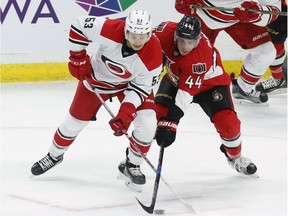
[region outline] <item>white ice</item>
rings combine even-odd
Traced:
[[[147,181],[142,193],[136,193],[125,186],[123,181],[117,180],[118,171],[117,166],[124,157],[124,152],[128,144],[126,137],[114,137],[108,123],[110,116],[103,107],[100,111],[97,122],[91,122],[81,133],[65,155],[64,161],[53,169],[38,177],[30,178],[30,169],[32,164],[46,155],[55,130],[66,114],[75,91],[76,82],[52,82],[42,83],[1,84],[1,215],[6,216],[141,216],[149,215],[137,204],[136,197],[147,206],[151,204],[155,174],[151,168],[144,162],[141,170],[147,175]],[[192,104],[189,111],[180,123],[176,142],[165,150],[162,172],[164,178],[178,195],[193,206],[200,216],[287,216],[287,94],[270,95],[269,106],[235,105],[239,117],[242,123],[243,149],[243,155],[251,158],[258,167],[259,178],[244,177],[229,167],[223,154],[219,151],[220,139],[210,121],[197,104]],[[165,209],[165,215],[172,216],[176,215],[187,216],[192,214],[161,180],[155,209]],[[147,157],[156,168],[159,150],[158,144],[154,143]],[[106,103],[116,113],[119,103]]]

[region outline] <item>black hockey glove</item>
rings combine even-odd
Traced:
[[[169,146],[175,141],[176,137],[176,132],[178,124],[178,122],[174,121],[170,121],[163,118],[160,118],[159,122],[158,123],[157,129],[155,137],[158,145],[161,146],[161,143],[164,143],[164,147],[168,147]]]

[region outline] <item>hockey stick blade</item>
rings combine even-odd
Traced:
[[[146,206],[140,202],[136,197],[136,199],[141,206],[147,213],[152,214],[154,212],[154,208],[156,203],[156,201],[159,185],[161,173],[162,168],[162,164],[163,160],[164,152],[165,147],[163,142],[162,141],[161,146],[158,161],[158,165],[155,180],[153,192],[152,201],[150,206]]]
[[[136,198],[136,199],[141,206],[147,213],[152,214],[153,214],[154,209],[154,205],[153,207],[152,204],[150,206],[146,206],[140,202],[138,198]]]
[[[192,9],[197,9],[212,10],[229,11],[234,11],[234,8],[219,7],[209,6],[192,5],[189,7]],[[287,12],[272,11],[256,10],[248,9],[247,11],[252,13],[253,11],[253,13],[270,14],[274,14],[280,16],[287,16]]]

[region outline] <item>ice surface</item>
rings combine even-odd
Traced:
[[[141,194],[132,191],[116,178],[118,174],[117,166],[124,157],[124,152],[128,143],[125,137],[114,137],[108,123],[110,116],[103,107],[100,111],[97,122],[92,122],[80,134],[65,155],[64,162],[42,176],[30,178],[30,169],[33,163],[46,155],[53,135],[58,125],[62,120],[67,112],[75,91],[76,82],[53,82],[43,83],[1,84],[1,215],[7,216],[136,216],[148,215],[136,201],[135,196],[146,205],[150,205],[151,201],[155,174],[149,166],[144,162],[141,169],[147,175],[147,182]],[[219,151],[220,139],[210,121],[197,104],[193,104],[179,125],[176,142],[170,147],[165,149],[162,173],[165,179],[176,193],[195,208],[200,216],[287,216],[287,94],[270,96],[269,105],[265,107],[244,105],[235,105],[239,117],[242,123],[243,149],[243,155],[252,159],[258,167],[259,179],[243,176],[230,168],[223,154]],[[156,208],[165,210],[165,215],[176,215],[187,216],[192,214],[161,181],[157,199]],[[148,156],[152,163],[157,167],[159,147],[154,142]],[[116,113],[119,103],[108,103],[109,107]]]

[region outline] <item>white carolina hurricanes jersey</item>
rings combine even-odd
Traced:
[[[218,29],[227,27],[232,25],[238,22],[238,19],[233,15],[233,11],[208,10],[196,9],[196,13],[205,23],[210,29]],[[235,8],[240,6],[244,1],[245,0],[199,0],[199,4],[201,4],[201,6],[224,7],[225,8]],[[268,0],[254,0],[254,1],[259,3],[262,5],[262,9],[266,11],[280,11],[281,7],[281,1],[279,0],[270,1]],[[277,18],[277,16],[276,15],[268,14],[263,14],[260,21],[253,24],[261,26],[265,26],[269,23]]]
[[[91,62],[93,70],[93,76],[91,81],[98,90],[99,93],[110,94],[125,90],[125,98],[123,102],[132,102],[137,108],[151,92],[153,87],[157,82],[162,69],[162,51],[160,43],[153,35],[142,49],[136,52],[128,47],[125,42],[125,36],[124,34],[125,20],[113,20],[90,16],[83,16],[75,20],[71,27],[69,37],[70,45],[70,49],[74,51],[80,51],[86,48],[89,44],[93,42],[93,54],[91,58]],[[84,82],[85,86],[88,87],[88,84]]]

